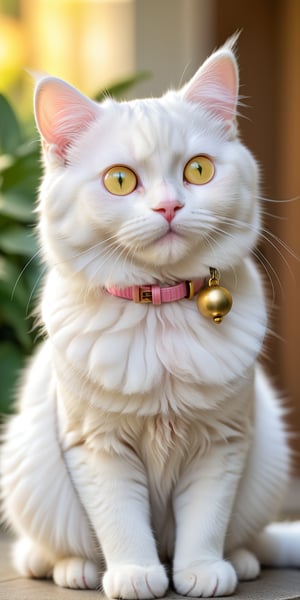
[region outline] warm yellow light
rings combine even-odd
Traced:
[[[86,4],[90,3],[105,4],[126,3],[131,3],[135,0],[84,0]],[[81,2],[83,1],[81,0],[63,0],[67,2],[71,2],[74,4]],[[59,1],[61,2],[61,0],[56,0]]]
[[[21,0],[23,20],[29,35],[30,57],[27,65],[34,70],[45,72],[65,79],[82,90],[85,94],[92,95],[112,82],[126,77],[135,71],[135,13],[133,0],[29,0]]]
[[[11,86],[19,77],[24,65],[26,57],[26,48],[24,34],[21,25],[17,20],[7,16],[0,15],[0,89],[5,90]]]
[[[85,5],[92,4],[99,4],[97,5],[106,4],[125,4],[125,3],[129,4],[134,2],[136,0],[52,0],[52,4],[64,4],[73,5],[80,4],[84,3]]]

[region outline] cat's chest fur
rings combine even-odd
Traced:
[[[254,266],[249,261],[229,282],[234,295],[234,306],[231,313],[221,325],[217,325],[199,315],[195,301],[184,300],[159,306],[138,305],[133,302],[111,297],[101,290],[84,295],[69,286],[54,271],[50,276],[44,292],[43,315],[57,359],[56,366],[61,381],[66,389],[89,404],[110,412],[135,413],[145,415],[180,411],[183,407],[211,409],[230,394],[230,386],[252,366],[260,350],[265,328],[265,313],[261,283]],[[212,387],[217,391],[214,395],[210,393]]]

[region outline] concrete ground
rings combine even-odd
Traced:
[[[101,593],[96,591],[79,591],[59,588],[50,581],[40,581],[21,578],[14,572],[10,564],[9,557],[9,538],[3,534],[0,537],[0,600],[95,600],[101,596]],[[260,577],[257,581],[241,583],[234,597],[234,600],[293,600],[300,599],[300,570],[277,570],[263,570]],[[182,598],[171,591],[167,594],[169,599],[177,599]]]

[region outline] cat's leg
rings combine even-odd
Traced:
[[[201,597],[223,596],[233,593],[237,584],[237,576],[235,570],[231,564],[223,558],[224,541],[238,483],[243,467],[248,445],[241,442],[231,441],[227,443],[218,443],[211,447],[206,456],[202,457],[195,457],[179,483],[174,500],[174,507],[176,523],[176,541],[173,570],[173,582],[177,593],[188,596]]]
[[[101,451],[91,452],[84,446],[72,448],[65,454],[79,493],[99,541],[106,561],[106,571],[104,575],[102,585],[107,596],[112,598],[141,599],[163,597],[168,587],[168,579],[164,568],[159,561],[155,540],[151,529],[150,512],[146,476],[139,459],[125,447],[123,456]]]

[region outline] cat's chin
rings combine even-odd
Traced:
[[[171,230],[158,239],[142,249],[141,253],[143,260],[160,266],[164,266],[182,261],[191,251],[190,244],[188,244],[186,240]]]

